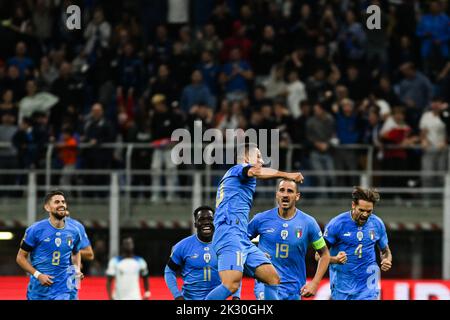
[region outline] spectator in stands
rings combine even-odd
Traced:
[[[441,98],[434,98],[431,103],[429,111],[424,112],[419,123],[421,143],[423,153],[422,156],[422,170],[429,173],[445,171],[447,162],[447,145],[446,126],[440,116],[443,104]],[[424,188],[439,187],[443,186],[442,176],[430,176],[424,175],[422,179],[422,184]],[[430,199],[430,193],[424,192],[425,199]]]
[[[115,139],[115,135],[111,123],[105,118],[103,106],[99,103],[92,104],[91,113],[85,118],[83,129],[83,134],[80,141],[89,145],[81,151],[83,152],[84,167],[87,169],[107,169],[111,168],[112,162],[112,148],[102,147],[102,144],[113,142]],[[92,174],[85,176],[85,182],[89,185],[106,185],[108,182],[108,176],[95,174]],[[103,196],[107,194],[103,192],[93,193],[95,195]]]
[[[287,97],[287,104],[290,112],[293,118],[297,118],[301,115],[301,111],[300,104],[304,101],[308,99],[308,98],[304,83],[300,81],[297,73],[295,70],[291,70],[288,74]]]
[[[259,110],[260,110],[263,105],[269,104],[271,103],[271,99],[267,98],[266,93],[266,88],[262,85],[256,85],[253,90],[253,94],[250,98],[250,103],[252,107],[252,109]]]
[[[40,61],[40,64],[38,72],[38,76],[36,80],[39,88],[44,91],[50,91],[52,86],[54,82],[58,77],[59,73],[57,68],[52,64],[51,64],[48,56],[43,56]]]
[[[293,130],[291,139],[293,144],[302,146],[302,148],[295,148],[293,155],[293,168],[305,170],[310,170],[309,156],[309,152],[311,146],[307,138],[307,123],[309,119],[312,115],[312,108],[311,103],[307,100],[301,102],[299,106],[301,115],[298,118],[294,119],[293,125]],[[305,183],[310,182],[307,177]]]
[[[31,118],[23,118],[20,124],[18,129],[12,138],[12,142],[17,151],[17,167],[20,169],[32,169],[36,167],[37,160],[36,143],[33,130],[33,124]],[[25,177],[21,177],[20,181],[23,183]]]
[[[62,165],[62,172],[61,177],[59,182],[61,186],[68,186],[72,185],[74,174],[76,167],[78,152],[78,142],[75,136],[73,131],[68,127],[63,128],[61,136],[59,141],[54,145],[57,149],[59,159]]]
[[[126,91],[132,87],[136,93],[140,94],[143,78],[143,64],[140,58],[136,55],[134,47],[131,43],[127,43],[123,48],[123,51],[118,60],[118,85],[122,87]]]
[[[50,93],[46,92],[39,92],[35,80],[27,80],[26,86],[27,96],[20,100],[19,105],[19,123],[25,117],[30,117],[36,112],[50,113],[50,109],[54,107],[58,103],[59,99],[58,97]]]
[[[314,106],[313,116],[307,120],[306,127],[307,130],[306,137],[311,146],[310,161],[312,169],[318,172],[317,179],[317,186],[324,187],[328,185],[335,186],[335,176],[332,174],[335,168],[332,153],[332,142],[336,135],[335,130],[335,122],[333,118],[324,108],[320,103],[316,103]],[[327,198],[327,192],[321,192],[320,198]],[[324,173],[328,173],[325,176]]]
[[[203,83],[203,79],[202,74],[199,70],[195,70],[191,76],[191,84],[187,86],[183,89],[180,102],[180,106],[183,112],[189,113],[192,106],[199,104],[201,102],[205,102],[209,107],[214,109],[215,105],[215,100],[210,91],[208,87]]]
[[[20,78],[23,79],[27,78],[33,75],[35,64],[31,58],[26,56],[27,51],[27,47],[25,42],[21,41],[16,44],[16,55],[8,60],[7,63],[10,66],[16,66],[19,70]]]
[[[152,177],[152,186],[153,188],[151,200],[153,202],[159,202],[161,191],[155,190],[162,186],[160,179],[161,179],[161,170],[166,170],[165,178],[167,190],[166,193],[166,202],[171,203],[175,198],[175,192],[174,187],[176,186],[177,178],[177,168],[171,158],[171,149],[167,148],[170,142],[171,136],[174,130],[183,126],[181,117],[170,109],[169,108],[166,103],[165,97],[161,95],[154,95],[151,100],[153,108],[151,115],[151,124],[150,131],[152,142],[154,148],[153,152],[151,165]]]
[[[255,82],[258,84],[263,83],[269,76],[271,71],[271,67],[280,61],[281,54],[279,41],[277,39],[275,31],[273,27],[269,25],[267,25],[263,28],[262,39],[260,40],[254,45],[252,55],[252,59],[255,75]]]
[[[342,51],[344,57],[348,57],[349,60],[355,62],[361,62],[365,54],[367,37],[361,24],[357,20],[355,13],[351,10],[347,10],[345,14],[345,25],[341,30],[338,38],[339,40],[340,48]]]
[[[208,51],[212,54],[212,56],[216,58],[221,50],[223,45],[222,41],[216,33],[215,26],[211,23],[207,23],[204,27],[202,32],[197,35],[197,39],[196,43],[199,52]]]
[[[109,22],[105,20],[104,13],[101,8],[97,8],[94,12],[92,21],[89,22],[84,32],[84,37],[86,40],[85,52],[89,55],[94,54],[97,49],[108,49],[110,45],[110,41],[112,32],[111,26]]]
[[[235,21],[233,24],[233,35],[225,40],[223,44],[223,48],[221,54],[221,60],[223,61],[234,60],[232,52],[237,48],[239,48],[240,54],[243,60],[249,61],[251,54],[252,42],[246,35],[246,31],[245,26],[243,26],[241,22]]]
[[[433,94],[433,88],[429,79],[421,72],[417,70],[414,64],[410,63],[406,63],[400,66],[400,70],[405,78],[397,85],[396,90],[398,96],[402,103],[407,106],[406,114],[408,123],[412,125],[413,129],[417,128],[418,122],[423,111],[428,106]]]
[[[173,80],[175,80],[180,87],[183,87],[187,85],[191,79],[191,75],[193,71],[194,63],[194,56],[190,52],[183,50],[182,42],[176,41],[173,46],[172,55],[170,61],[170,69],[172,70]]]
[[[58,104],[53,107],[51,111],[51,117],[50,122],[56,135],[59,131],[64,118],[69,112],[76,114],[72,119],[77,119],[78,115],[83,113],[82,109],[84,101],[83,89],[84,87],[82,81],[76,77],[73,73],[71,64],[67,62],[63,62],[60,66],[59,71],[59,76],[53,83],[51,93],[55,95],[59,98]],[[72,123],[72,128],[78,128],[78,123]]]
[[[407,147],[413,146],[418,141],[417,136],[414,136],[411,128],[405,121],[405,108],[400,106],[393,107],[392,114],[384,123],[380,131],[380,136],[384,147],[383,154],[382,169],[389,171],[399,171],[407,169],[405,166],[408,153]],[[390,175],[385,177],[383,185],[385,187],[406,187],[406,181],[404,177],[398,177]]]
[[[53,11],[53,3],[43,0],[37,0],[33,9],[32,15],[33,33],[39,40],[42,44],[46,46],[49,42],[52,35],[52,29],[54,21]]]
[[[340,103],[339,108],[335,114],[336,131],[336,135],[339,142],[339,145],[344,147],[336,149],[335,158],[335,166],[337,170],[343,170],[354,171],[358,170],[358,156],[359,150],[345,148],[346,144],[347,145],[358,144],[361,138],[363,121],[360,117],[352,100],[345,98]],[[356,176],[344,177],[339,177],[340,185],[357,185],[358,181]]]
[[[2,94],[2,99],[0,102],[0,118],[5,113],[9,113],[13,115],[15,119],[15,124],[17,124],[18,109],[17,104],[14,102],[13,91],[9,89],[5,90]]]
[[[171,55],[172,47],[172,42],[169,37],[168,32],[166,25],[159,25],[156,29],[156,38],[153,44],[154,50],[156,54],[155,61],[160,64],[165,63],[169,63]]]
[[[430,13],[422,16],[417,27],[417,35],[421,40],[421,54],[423,61],[425,73],[429,74],[433,70],[441,68],[443,64],[449,57],[449,50],[450,30],[450,17],[443,12],[440,1],[430,1]]]
[[[270,76],[263,84],[266,89],[266,95],[269,99],[273,99],[281,97],[285,97],[287,93],[287,84],[285,80],[285,72],[283,64],[277,64],[272,67]]]
[[[197,69],[201,72],[204,82],[213,96],[217,97],[218,93],[218,88],[217,83],[220,71],[220,67],[214,60],[213,52],[206,50],[201,53],[201,62],[197,65]]]
[[[150,97],[157,94],[160,94],[165,96],[169,104],[179,100],[179,89],[176,82],[174,82],[170,73],[170,68],[165,64],[161,64],[158,68],[157,76],[150,79],[150,86],[148,92],[144,93],[145,97]]]
[[[212,16],[211,14],[210,20],[214,27],[217,32],[217,34],[221,39],[225,39],[231,34],[232,30],[233,19],[232,17],[226,1],[219,1],[213,11]]]
[[[20,100],[25,94],[25,80],[21,78],[20,77],[19,68],[15,65],[10,65],[7,70],[7,75],[4,81],[4,89],[7,89],[12,90],[13,94],[14,102],[16,102]]]
[[[224,65],[220,78],[221,83],[225,85],[225,90],[226,96],[228,100],[238,100],[247,97],[248,93],[248,87],[249,87],[247,82],[253,79],[253,72],[249,64],[246,60],[241,59],[241,52],[239,48],[233,48],[230,53],[230,61]]]
[[[16,116],[10,111],[0,113],[0,168],[3,170],[9,170],[17,168],[17,150],[13,147],[12,142],[13,137],[17,130],[16,120]],[[6,186],[10,186],[15,184],[15,176],[6,174],[0,174],[0,185]],[[6,190],[1,192],[1,196],[7,196],[11,195],[11,192]]]

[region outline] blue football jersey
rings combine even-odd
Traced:
[[[299,294],[301,288],[306,282],[306,278],[305,255],[310,244],[316,251],[326,245],[319,226],[315,219],[309,215],[297,209],[295,215],[290,219],[284,219],[278,215],[278,208],[274,208],[269,210],[255,215],[249,224],[248,229],[249,238],[254,238],[259,235],[259,242],[258,247],[269,256],[272,263],[275,267],[280,277],[281,281],[279,288],[287,294]]]
[[[253,202],[253,198],[256,187],[256,178],[250,177],[246,177],[243,172],[243,169],[251,165],[247,164],[238,164],[229,169],[222,178],[219,184],[216,197],[216,210],[214,218],[214,223],[216,226],[224,222],[236,224],[241,231],[245,234],[247,233],[247,229],[250,210]]]
[[[172,261],[181,267],[181,274],[183,281],[182,294],[185,299],[194,300],[203,300],[210,291],[222,283],[217,269],[218,263],[217,256],[212,247],[211,243],[206,243],[199,240],[195,234],[182,240],[173,247],[171,257]]]
[[[64,227],[59,229],[54,227],[50,222],[48,218],[35,223],[27,229],[23,240],[26,245],[31,248],[30,256],[30,260],[33,267],[42,273],[53,276],[53,284],[47,287],[40,284],[38,280],[31,275],[27,294],[29,299],[51,299],[62,294],[70,292],[75,284],[74,270],[71,258],[73,253],[77,254],[80,249],[81,236],[77,227],[71,223],[66,223]]]
[[[376,244],[382,251],[388,244],[388,240],[384,224],[380,218],[373,214],[369,218],[363,226],[359,226],[351,217],[351,212],[347,211],[334,218],[325,226],[324,237],[331,247],[329,253],[333,256],[337,255],[340,250],[346,252],[347,260],[346,264],[330,264],[330,286],[332,291],[349,294],[359,294],[363,292],[371,291],[375,292],[379,290],[379,282],[380,270],[376,260]]]

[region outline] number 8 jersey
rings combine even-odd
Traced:
[[[330,252],[331,256],[336,256],[340,251],[344,251],[347,256],[347,262],[344,264],[330,264],[330,285],[333,299],[343,296],[340,294],[353,295],[358,295],[360,299],[378,296],[379,292],[379,274],[380,270],[377,264],[376,255],[376,244],[382,251],[388,244],[388,240],[384,224],[380,218],[373,214],[368,219],[364,225],[360,226],[352,219],[350,210],[335,217],[326,225],[324,233],[324,238],[330,245]]]
[[[62,296],[69,293],[75,284],[74,271],[71,258],[73,252],[75,255],[80,249],[80,244],[81,236],[78,229],[72,224],[66,223],[64,227],[60,229],[54,227],[47,218],[37,222],[32,225],[26,230],[21,247],[25,251],[30,252],[30,259],[32,266],[42,273],[55,277],[51,280],[54,282],[51,286],[42,286],[39,281],[31,275],[26,297],[31,300],[38,300],[43,299],[47,300],[60,299],[66,299]]]

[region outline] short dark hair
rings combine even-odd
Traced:
[[[291,179],[284,178],[280,179],[277,185],[277,191],[279,187],[281,183],[281,182],[285,181],[289,182],[293,182],[294,183],[296,187],[296,191],[299,192],[298,184],[293,180]]]
[[[354,187],[352,194],[352,199],[353,203],[358,204],[359,200],[363,200],[366,201],[371,202],[374,204],[380,200],[380,196],[377,190],[376,189],[368,188],[364,188],[357,186],[358,187]]]
[[[193,213],[194,219],[196,219],[198,214],[201,212],[199,211],[211,211],[213,214],[214,216],[214,211],[210,206],[204,205],[202,206],[201,206],[195,209]]]
[[[63,191],[57,190],[53,190],[46,194],[46,195],[44,199],[44,204],[47,204],[54,196],[59,195],[63,196],[64,198],[66,197]]]

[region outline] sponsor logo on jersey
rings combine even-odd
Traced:
[[[45,242],[49,242],[52,240],[48,237],[43,241]]]
[[[348,237],[352,235],[351,234],[350,232],[346,232],[346,234],[345,232],[343,236],[344,236]]]

